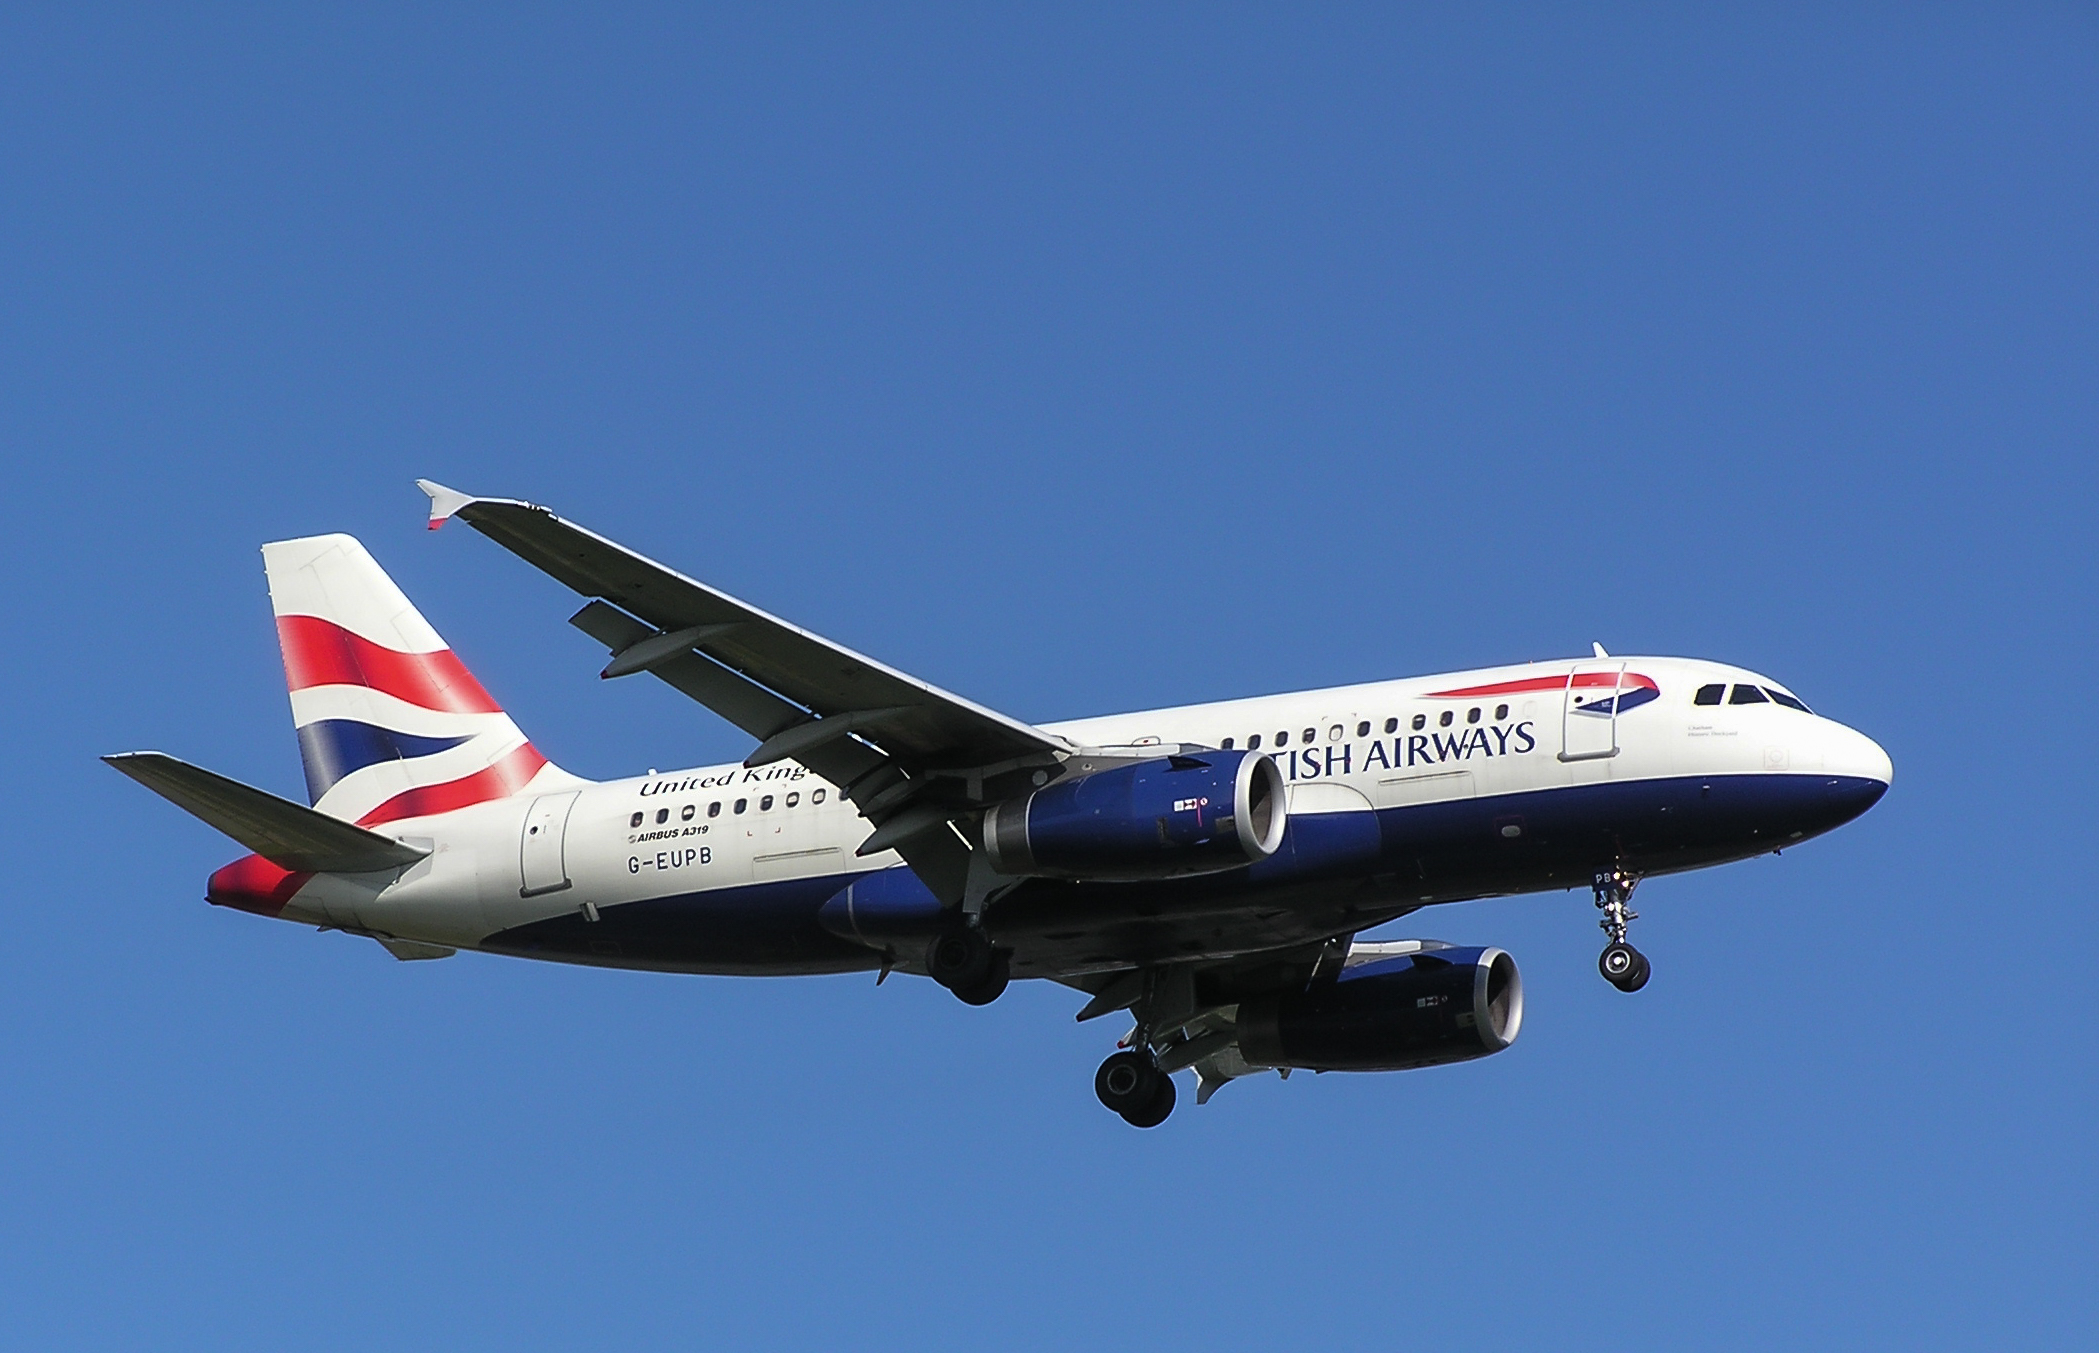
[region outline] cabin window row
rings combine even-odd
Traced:
[[[1694,693],[1694,705],[1717,706],[1724,702],[1734,706],[1772,703],[1801,712],[1811,712],[1805,704],[1795,697],[1776,688],[1767,688],[1745,683],[1734,684],[1731,696],[1726,683],[1712,683],[1701,687]]]
[[[1336,722],[1327,729],[1327,740],[1339,742],[1346,734],[1346,725]],[[1272,745],[1277,748],[1290,746],[1292,736],[1291,730],[1279,730],[1274,734]],[[1466,711],[1465,721],[1468,725],[1481,723],[1484,707],[1474,706]],[[1455,721],[1455,710],[1445,709],[1437,716],[1438,727],[1451,727]],[[1246,751],[1260,750],[1264,744],[1264,734],[1253,734],[1245,740]],[[1401,719],[1389,716],[1383,722],[1383,733],[1390,735],[1400,731]],[[1373,721],[1363,720],[1356,724],[1355,736],[1360,738],[1372,736]],[[1428,715],[1417,713],[1411,717],[1410,728],[1418,732],[1428,726]],[[1318,741],[1317,727],[1307,727],[1298,735],[1302,743],[1309,744]],[[1507,719],[1510,706],[1502,704],[1495,707],[1492,718],[1498,722]],[[1235,737],[1226,737],[1221,744],[1222,750],[1234,750],[1238,741]]]
[[[787,793],[779,803],[783,809],[792,809],[801,805],[802,794],[798,791]],[[742,815],[751,809],[751,799],[740,798],[733,801],[729,809],[732,815]],[[760,813],[775,809],[776,797],[768,793],[757,800],[756,808]],[[679,820],[689,822],[698,815],[698,804],[685,804],[678,812]],[[828,792],[821,787],[809,792],[808,801],[811,806],[823,804]],[[717,800],[707,804],[706,815],[709,819],[719,817],[724,809],[724,802]],[[665,807],[654,810],[654,822],[660,825],[670,822],[672,809]],[[645,811],[635,811],[630,818],[630,828],[640,828],[650,815]]]

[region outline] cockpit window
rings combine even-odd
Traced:
[[[1775,688],[1765,688],[1771,700],[1785,707],[1802,712],[1812,712],[1806,705],[1795,697]]]
[[[1724,683],[1715,683],[1702,686],[1694,694],[1694,704],[1701,706],[1717,706],[1722,704],[1726,688]]]
[[[1761,689],[1753,685],[1737,684],[1733,688],[1729,704],[1734,705],[1745,705],[1769,702]]]

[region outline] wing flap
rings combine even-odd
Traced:
[[[774,739],[811,726],[807,711],[688,647],[649,657],[645,670],[761,741],[761,750]],[[877,793],[913,787],[883,754],[861,740],[840,736],[809,739],[792,754],[795,760],[844,791],[859,790],[865,811],[876,812],[867,805]],[[894,837],[883,849],[894,848],[937,896],[951,903],[960,900],[968,872],[968,849],[941,820],[924,820],[908,835]],[[599,599],[570,617],[572,624],[616,653],[631,653],[661,637],[642,622]]]
[[[102,757],[106,763],[280,867],[301,872],[363,873],[403,867],[423,858],[427,852],[158,752],[133,752]]]

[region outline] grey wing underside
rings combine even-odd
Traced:
[[[571,621],[613,652],[606,677],[646,670],[759,740],[749,766],[792,758],[843,789],[875,828],[862,854],[894,848],[943,902],[959,904],[966,887],[972,850],[954,828],[982,804],[984,780],[1053,761],[1071,748],[1064,740],[910,677],[659,564],[530,503],[464,495],[427,481],[418,481],[432,500],[432,524],[455,516],[591,601]]]

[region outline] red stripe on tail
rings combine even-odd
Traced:
[[[295,691],[325,685],[356,685],[376,690],[428,710],[461,713],[500,713],[501,709],[449,649],[425,653],[405,653],[378,645],[324,619],[309,615],[278,616],[277,625],[289,689]]]
[[[482,771],[452,781],[410,789],[389,799],[358,819],[358,826],[371,826],[400,819],[435,814],[507,797],[524,787],[549,761],[530,744],[525,742]]]

